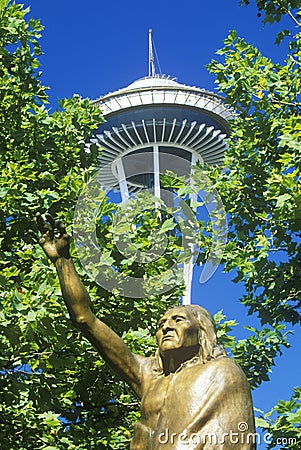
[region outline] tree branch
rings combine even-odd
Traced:
[[[301,23],[299,22],[298,21],[294,15],[292,14],[291,10],[288,10],[288,14],[292,19],[298,27],[301,27]]]

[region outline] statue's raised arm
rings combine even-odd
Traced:
[[[48,258],[52,261],[56,268],[59,279],[64,300],[66,304],[72,323],[81,330],[84,335],[92,344],[101,355],[122,378],[131,386],[138,396],[140,396],[140,366],[143,360],[140,356],[132,354],[120,337],[104,323],[97,318],[93,312],[90,298],[88,292],[84,287],[76,271],[69,252],[69,237],[66,232],[64,225],[60,222],[53,219],[52,215],[46,215],[46,221],[39,212],[34,219],[42,236],[35,236],[37,241],[43,249]]]

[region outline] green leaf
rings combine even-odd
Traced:
[[[277,198],[277,200],[276,207],[280,208],[284,206],[284,204],[290,200],[291,199],[291,195],[289,194],[283,194],[281,195]]]
[[[255,422],[256,428],[259,427],[264,429],[269,428],[269,422],[262,418],[255,417]]]
[[[162,226],[161,229],[162,232],[166,232],[172,230],[176,227],[176,224],[173,218],[171,218],[164,221]]]

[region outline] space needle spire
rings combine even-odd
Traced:
[[[153,44],[152,33],[152,29],[149,29],[149,65],[148,76],[150,77],[154,77],[155,75],[155,64],[154,59]]]

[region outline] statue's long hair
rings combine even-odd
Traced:
[[[209,361],[224,356],[226,356],[226,352],[223,346],[217,344],[217,337],[214,319],[212,315],[204,308],[198,305],[184,305],[180,307],[185,309],[191,317],[195,319],[198,325],[198,332],[199,352],[197,356],[200,363],[205,364]],[[155,355],[156,363],[157,367],[155,369],[156,372],[163,372],[163,366],[162,357],[158,348]]]

